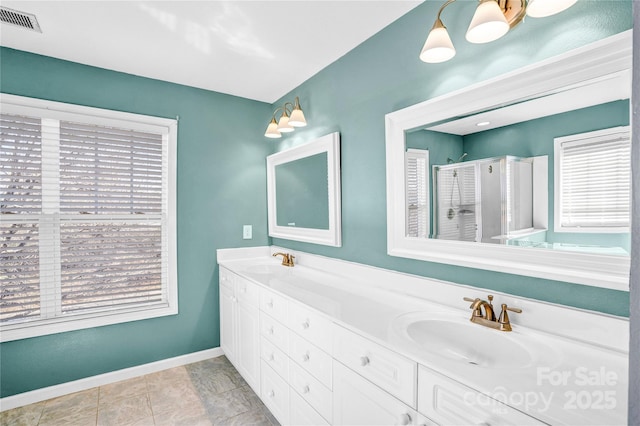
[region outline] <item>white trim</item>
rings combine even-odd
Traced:
[[[128,368],[114,371],[81,379],[2,398],[0,400],[0,411],[4,411],[53,398],[129,379],[164,370],[218,357],[224,354],[221,348],[217,348],[209,349]]]
[[[341,195],[340,162],[340,134],[336,132],[324,136],[306,144],[273,154],[267,157],[267,184],[268,206],[268,222],[269,236],[274,237],[325,245],[339,247],[341,246]],[[275,166],[325,152],[327,153],[328,181],[329,230],[325,230],[297,227],[280,226],[277,224]]]
[[[629,269],[630,261],[627,257],[564,252],[521,247],[517,248],[465,242],[409,238],[405,236],[404,187],[404,167],[405,131],[425,127],[428,122],[437,122],[452,117],[461,116],[511,103],[515,100],[522,101],[558,91],[562,88],[606,77],[631,68],[631,30],[589,45],[471,86],[403,109],[386,115],[387,219],[387,238],[389,255],[556,280],[625,291],[629,291]]]

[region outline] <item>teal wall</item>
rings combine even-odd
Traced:
[[[632,28],[632,0],[621,1],[581,1],[561,14],[541,19],[528,18],[504,37],[490,44],[473,45],[464,41],[464,34],[475,9],[475,2],[458,2],[448,7],[442,15],[458,53],[451,61],[440,64],[427,64],[420,61],[418,55],[442,2],[432,1],[425,2],[308,80],[275,104],[279,104],[299,96],[309,125],[272,143],[274,152],[309,141],[316,137],[337,131],[341,132],[343,247],[328,247],[273,238],[272,243],[280,246],[414,274],[446,280],[561,304],[624,316],[629,314],[629,293],[522,276],[387,256],[386,224],[385,135],[384,118],[386,114],[587,44]]]
[[[269,105],[236,97],[86,66],[4,48],[0,52],[0,92],[167,118],[179,116],[177,174],[177,218],[179,309],[178,315],[2,343],[0,347],[0,387],[2,397],[60,383],[219,346],[218,279],[215,250],[220,248],[267,244],[265,158],[269,147],[262,138],[265,117],[271,113]],[[253,240],[242,240],[242,224],[253,224]]]
[[[384,115],[402,108],[631,28],[631,0],[619,1],[582,1],[561,15],[540,20],[528,19],[502,39],[488,45],[470,45],[464,41],[464,32],[473,13],[474,2],[457,2],[442,13],[459,53],[452,61],[435,65],[425,64],[416,59],[441,2],[427,1],[283,97],[288,101],[298,94],[310,125],[275,143],[261,137],[272,112],[270,105],[164,82],[152,80],[2,48],[0,52],[0,92],[171,118],[180,115],[178,139],[178,249],[179,315],[3,343],[0,347],[0,385],[2,397],[132,366],[219,346],[218,286],[215,248],[273,244],[400,271],[494,289],[532,298],[627,316],[629,308],[628,293],[592,288],[578,285],[391,257],[386,255],[386,223]],[[265,155],[335,132],[341,132],[343,247],[337,248],[266,238],[266,194]],[[241,240],[242,224],[254,225],[253,240]]]

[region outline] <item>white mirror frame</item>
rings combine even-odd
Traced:
[[[405,155],[405,131],[424,128],[428,124],[466,115],[537,97],[594,79],[607,79],[613,75],[632,71],[632,30],[624,32],[563,54],[451,93],[434,98],[386,115],[387,219],[388,255],[395,256],[569,282],[624,291],[629,291],[629,257],[486,244],[410,237],[406,236],[404,159]]]
[[[331,246],[341,247],[341,191],[340,168],[340,134],[336,132],[317,139],[309,143],[267,156],[267,184],[268,206],[268,222],[269,236],[274,237]],[[329,208],[329,230],[324,230],[309,228],[281,226],[277,225],[275,166],[318,154],[327,152]]]

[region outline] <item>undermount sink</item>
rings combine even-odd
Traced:
[[[540,351],[546,350],[518,333],[494,330],[461,318],[446,315],[427,317],[417,314],[408,314],[395,319],[393,327],[395,332],[408,343],[418,345],[420,349],[435,355],[465,364],[494,369],[501,368],[517,369],[530,367],[536,363],[536,359],[540,358]]]

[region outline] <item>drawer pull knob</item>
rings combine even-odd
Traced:
[[[268,330],[269,334],[273,335],[274,333],[274,328],[272,325]]]
[[[310,358],[309,354],[307,353],[308,354],[304,354],[301,358],[303,362],[308,362]]]
[[[307,320],[302,323],[302,328],[304,329],[308,329],[310,325],[309,321]]]
[[[274,390],[270,390],[268,393],[268,395],[271,399],[272,398],[276,395],[275,394]]]
[[[273,353],[269,355],[269,359],[270,361],[274,361],[275,359],[275,357]]]
[[[309,393],[310,389],[308,385],[305,385],[302,389],[302,393],[305,394]]]
[[[411,424],[411,422],[412,420],[410,415],[406,413],[405,413],[401,415],[400,415],[398,424],[404,426]]]
[[[267,306],[270,308],[273,308],[274,304],[272,299],[271,301],[267,302]]]
[[[370,363],[370,359],[366,356],[362,356],[361,358],[360,356],[360,365],[364,367],[365,366],[366,366]]]

